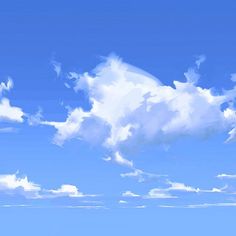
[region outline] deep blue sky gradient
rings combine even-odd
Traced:
[[[64,77],[57,78],[51,64],[53,59],[62,63],[63,74],[69,71],[83,72],[91,70],[101,61],[101,57],[115,53],[131,64],[143,69],[159,78],[165,84],[172,85],[173,80],[184,81],[183,73],[193,64],[197,55],[205,54],[207,59],[201,68],[202,76],[198,84],[207,88],[213,87],[217,90],[230,88],[234,85],[230,79],[230,74],[236,72],[236,34],[235,30],[236,14],[236,1],[159,1],[152,0],[140,1],[128,0],[110,1],[106,0],[94,1],[43,1],[6,1],[0,3],[0,77],[2,82],[10,75],[14,81],[14,89],[7,95],[14,105],[22,107],[26,113],[33,114],[42,106],[45,119],[63,121],[66,117],[67,111],[61,104],[88,108],[86,97],[83,93],[75,93],[64,86]],[[64,183],[76,184],[82,192],[103,194],[110,209],[104,210],[66,209],[56,207],[57,205],[70,204],[66,198],[52,202],[48,201],[32,203],[43,207],[23,208],[0,208],[0,235],[9,236],[18,235],[33,236],[50,235],[55,236],[74,235],[210,235],[234,235],[235,229],[234,219],[236,212],[234,208],[178,209],[163,209],[155,207],[162,201],[153,201],[148,209],[120,209],[116,203],[120,198],[116,197],[131,187],[134,192],[147,193],[149,189],[157,186],[155,182],[140,184],[131,179],[124,180],[119,176],[125,168],[101,161],[107,152],[102,148],[92,146],[82,141],[73,140],[60,147],[51,143],[55,130],[50,127],[30,127],[26,123],[16,126],[18,132],[6,134],[0,133],[0,173],[5,174],[19,172],[28,176],[30,180],[41,184],[49,189]],[[214,185],[220,186],[224,184],[215,178],[216,174],[227,172],[232,173],[236,172],[235,160],[236,144],[223,144],[227,135],[217,135],[204,140],[194,139],[183,139],[171,144],[169,151],[165,151],[163,147],[152,146],[147,149],[128,151],[127,156],[134,160],[137,166],[149,172],[167,174],[173,179],[203,188],[209,188]],[[25,199],[0,195],[0,204],[21,204]]]

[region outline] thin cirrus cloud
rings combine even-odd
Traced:
[[[61,63],[55,60],[52,60],[51,63],[53,67],[53,69],[55,72],[57,77],[60,77],[62,71],[62,67]]]
[[[142,182],[146,182],[144,181],[151,180],[160,179],[162,177],[167,177],[167,175],[163,175],[151,173],[143,171],[144,170],[134,168],[132,171],[124,173],[122,173],[119,175],[123,178],[130,178],[137,179],[137,181],[141,183]]]
[[[133,192],[129,190],[125,191],[123,194],[122,192],[122,197],[140,197],[140,195]]]
[[[236,179],[236,174],[229,174],[221,173],[223,174],[218,174],[216,177],[220,179]]]
[[[202,208],[219,207],[236,207],[236,203],[234,202],[222,202],[218,203],[205,203],[197,204],[181,205],[158,205],[158,207],[163,208],[190,208],[188,209]]]
[[[68,197],[72,198],[87,197],[94,197],[98,195],[92,194],[85,194],[79,191],[79,190],[76,186],[69,184],[65,184],[61,185],[58,189],[54,189],[50,190],[42,188],[40,185],[29,181],[27,176],[22,177],[18,177],[18,173],[14,174],[12,174],[0,175],[0,192],[7,194],[14,195],[21,195],[28,199],[45,199],[49,198]]]
[[[223,186],[225,187],[219,188],[214,187],[211,189],[202,189],[189,186],[183,183],[169,181],[169,180],[165,182],[168,186],[165,188],[154,188],[150,189],[148,193],[143,195],[138,194],[128,190],[123,193],[122,192],[122,197],[131,197],[129,198],[136,197],[140,197],[146,199],[165,199],[180,198],[177,194],[181,192],[192,193],[228,193],[227,190],[228,186]]]
[[[233,141],[236,136],[236,114],[233,106],[236,95],[236,88],[213,93],[211,89],[198,86],[197,83],[200,77],[199,70],[200,65],[205,59],[204,55],[198,58],[195,65],[184,73],[187,82],[173,81],[173,86],[164,85],[155,77],[137,68],[125,63],[120,58],[114,57],[108,57],[105,62],[100,64],[90,73],[87,72],[81,75],[70,73],[70,82],[74,83],[74,91],[77,92],[82,90],[88,95],[91,105],[91,109],[87,112],[81,107],[77,107],[69,111],[66,121],[40,121],[41,124],[51,126],[56,129],[56,133],[54,137],[54,143],[61,146],[66,141],[73,138],[80,138],[92,143],[98,136],[101,144],[115,152],[119,149],[120,145],[157,142],[162,143],[167,143],[177,138],[185,136],[203,136],[212,133],[229,133],[228,141]]]
[[[160,179],[162,177],[167,177],[167,175],[163,175],[146,172],[142,170],[135,167],[134,162],[125,158],[118,151],[114,153],[113,158],[109,156],[102,159],[107,162],[113,161],[118,164],[120,165],[128,168],[132,170],[130,171],[125,173],[121,173],[120,176],[123,178],[131,178],[136,179],[139,183],[144,182],[148,180],[156,179]]]

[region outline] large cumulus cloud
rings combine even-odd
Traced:
[[[100,64],[90,73],[87,72],[80,75],[74,73],[70,73],[70,82],[74,83],[74,88],[75,92],[82,90],[86,92],[89,98],[91,105],[91,109],[87,112],[80,107],[70,110],[66,121],[41,121],[41,124],[52,126],[56,128],[56,133],[54,137],[54,142],[60,146],[67,140],[73,138],[80,138],[90,141],[98,141],[108,148],[115,150],[121,145],[126,143],[142,141],[143,142],[167,142],[181,136],[198,136],[207,135],[210,133],[217,133],[225,132],[229,133],[228,141],[234,140],[236,132],[236,115],[234,105],[236,94],[236,88],[226,91],[221,91],[213,93],[211,89],[201,87],[197,85],[198,80],[200,76],[198,70],[204,58],[197,59],[195,66],[187,70],[184,74],[187,82],[173,81],[173,86],[168,86],[163,84],[156,78],[140,69],[123,62],[120,58],[114,57],[109,57],[106,61]]]

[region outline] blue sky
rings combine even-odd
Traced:
[[[235,1],[218,2],[204,1],[110,1],[96,1],[41,1],[37,3],[30,1],[13,1],[1,3],[0,12],[0,161],[0,232],[5,235],[91,235],[98,234],[129,235],[157,234],[166,235],[220,235],[234,232],[234,220],[236,201],[236,175],[235,158],[236,118],[235,97],[236,66]]]

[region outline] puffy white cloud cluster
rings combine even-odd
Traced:
[[[8,174],[4,175],[0,175],[0,192],[3,192],[7,194],[16,195],[21,195],[29,199],[44,199],[48,198],[67,197],[75,197],[73,198],[80,197],[94,197],[98,195],[90,195],[84,194],[81,192],[79,190],[76,186],[69,184],[65,184],[61,185],[58,189],[54,189],[50,190],[42,188],[41,186],[32,182],[28,180],[27,176],[22,177],[18,177],[17,174]]]
[[[1,82],[0,85],[0,121],[15,122],[23,122],[23,119],[24,113],[21,108],[17,107],[11,105],[9,99],[3,97],[3,92],[5,91],[9,91],[12,87],[13,89],[13,81],[9,78],[7,82],[8,83]]]
[[[39,185],[29,181],[27,177],[28,176],[22,177],[17,177],[17,175],[15,174],[7,174],[5,175],[0,175],[0,190],[1,192],[5,192],[9,194],[15,194],[17,193],[23,195],[28,198],[38,198],[40,197],[39,192],[41,191],[41,187]]]
[[[196,85],[199,78],[198,68],[205,59],[202,55],[196,62],[196,66],[189,69],[184,75],[187,82],[173,81],[173,86],[163,85],[158,79],[147,73],[137,68],[125,63],[121,59],[114,57],[110,57],[103,63],[99,65],[90,73],[86,73],[79,75],[74,72],[69,74],[70,80],[75,82],[74,91],[84,90],[88,95],[91,105],[90,111],[85,111],[80,107],[74,109],[70,111],[65,121],[43,121],[40,123],[55,127],[57,131],[53,141],[60,146],[67,140],[73,138],[81,138],[92,142],[95,140],[101,142],[107,147],[116,151],[121,144],[136,142],[144,143],[153,142],[168,142],[181,136],[203,136],[215,132],[229,132],[229,137],[227,141],[235,140],[236,132],[236,115],[234,107],[234,103],[236,95],[236,88],[216,94],[211,89],[203,88]]]

